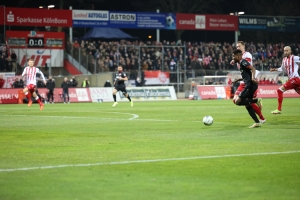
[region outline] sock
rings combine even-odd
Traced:
[[[259,123],[259,121],[257,117],[253,108],[251,107],[253,106],[246,106],[246,110],[247,109],[249,114],[251,117],[255,122],[255,123]]]
[[[283,92],[279,89],[277,89],[278,97],[278,108],[276,108],[280,111],[281,111],[283,99]]]
[[[31,102],[31,94],[30,96],[28,92],[26,92],[25,95],[29,102],[30,100]]]
[[[42,104],[38,96],[35,97],[37,98],[35,98],[40,105]]]
[[[116,95],[113,95],[114,102],[116,102]]]
[[[258,115],[261,120],[264,120],[265,119],[264,116],[263,116],[261,111],[257,104],[253,103],[250,104],[253,109],[257,115]]]
[[[127,99],[128,98],[131,103],[131,99],[128,93]]]

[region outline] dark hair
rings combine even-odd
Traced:
[[[238,49],[235,49],[233,52],[234,55],[238,54],[242,54],[242,51]]]

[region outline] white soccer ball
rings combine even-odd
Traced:
[[[209,126],[213,124],[213,118],[210,116],[205,116],[203,119],[203,121],[204,125]]]

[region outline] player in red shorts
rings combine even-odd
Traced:
[[[43,104],[40,100],[35,91],[36,89],[36,75],[38,72],[41,76],[45,84],[46,84],[46,81],[44,76],[42,72],[37,68],[33,66],[34,62],[33,59],[29,59],[28,64],[28,65],[24,70],[22,74],[22,77],[26,76],[26,86],[23,91],[28,100],[28,106],[31,106],[32,102],[31,97],[32,94],[32,96],[36,99],[40,106],[40,110],[43,110],[44,105]],[[32,93],[30,95],[29,93]]]
[[[238,41],[236,45],[236,48],[242,51],[242,59],[244,59],[248,61],[251,65],[252,66],[253,64],[252,59],[252,55],[248,52],[245,51],[245,43],[242,41]],[[255,112],[259,117],[260,119],[260,123],[265,123],[266,121],[266,120],[263,115],[261,109],[262,111],[262,99],[260,98],[259,97],[257,103],[252,103],[251,105]],[[237,89],[233,98],[233,103],[235,103],[238,98],[239,94],[244,90],[245,86],[244,82],[240,80],[242,80],[243,79],[240,79],[233,81],[233,83],[240,81],[240,83],[239,87]],[[255,78],[257,78],[257,75],[260,73],[258,72],[260,71],[256,70]],[[255,91],[254,96],[254,98],[257,98],[257,91]],[[229,63],[233,65],[235,63],[233,60]],[[236,63],[239,70],[239,67],[240,69],[239,63]]]
[[[300,63],[300,59],[299,56],[296,56],[292,55],[291,47],[289,46],[285,46],[284,49],[284,56],[285,56],[282,61],[282,64],[280,68],[272,68],[271,67],[270,72],[277,71],[281,71],[285,70],[288,76],[288,81],[279,88],[277,89],[278,99],[278,106],[276,110],[270,112],[273,114],[281,114],[283,98],[283,94],[285,91],[293,89],[300,95],[300,78],[298,72],[299,67],[297,63]]]

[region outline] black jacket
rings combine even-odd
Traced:
[[[55,83],[53,79],[49,80],[51,79],[49,79],[46,84],[46,88],[49,90],[54,90],[55,86]]]
[[[67,82],[63,81],[61,85],[61,88],[63,88],[63,92],[68,92],[68,87],[69,89],[70,85],[68,81]]]
[[[15,81],[12,86],[14,87],[12,88],[23,88],[22,83],[21,85],[20,81]]]

